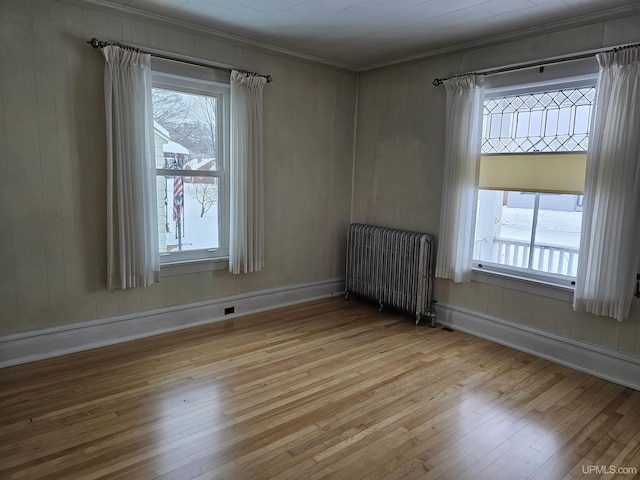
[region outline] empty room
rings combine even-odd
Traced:
[[[640,2],[627,0],[0,0],[0,447],[0,479],[560,479],[640,479]]]

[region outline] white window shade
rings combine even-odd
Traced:
[[[534,154],[515,154],[483,155],[481,158],[479,178],[479,188],[489,190],[577,194],[583,194],[585,181],[586,153],[536,153]]]

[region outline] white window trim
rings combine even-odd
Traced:
[[[219,201],[223,204],[218,213],[219,217],[219,228],[220,248],[185,251],[180,255],[169,253],[160,253],[160,260],[161,276],[168,276],[217,270],[228,269],[229,227],[229,173],[230,143],[229,139],[230,125],[230,85],[209,79],[186,76],[173,73],[176,67],[170,69],[171,73],[156,70],[152,72],[152,85],[156,88],[164,88],[189,93],[218,96],[222,100],[219,105],[222,121],[219,127],[219,150],[222,154],[222,173],[213,173],[209,175],[223,178],[219,185]]]
[[[574,284],[575,278],[549,274],[537,274],[536,272],[495,264],[474,259],[472,263],[472,281],[479,282],[568,302],[573,302]],[[539,82],[532,81],[527,83],[506,84],[499,87],[485,89],[485,99],[525,93],[538,93],[545,90],[555,89],[578,88],[589,86],[595,86],[597,79],[597,73],[588,73],[572,78],[565,78]]]
[[[474,267],[472,270],[471,280],[478,282],[527,293],[572,303],[575,286],[563,285],[539,279],[535,279],[528,277],[523,277],[513,274],[516,272],[501,272],[494,270],[481,269]]]
[[[228,270],[228,257],[218,257],[218,258],[194,260],[180,262],[178,261],[169,263],[161,264],[161,277],[205,272],[219,270]]]

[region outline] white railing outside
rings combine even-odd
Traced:
[[[538,271],[575,277],[577,273],[577,265],[579,252],[578,248],[549,244],[535,244],[534,248],[531,268]],[[529,268],[530,244],[526,242],[500,238],[496,238],[493,242],[489,259],[483,259],[492,263],[522,268]],[[485,240],[476,240],[474,247],[474,259],[479,259],[479,250]]]

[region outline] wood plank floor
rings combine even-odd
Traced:
[[[322,300],[146,339],[0,370],[0,479],[322,479],[515,479],[640,478],[632,472],[640,470],[640,392],[462,333],[413,325],[413,318],[379,311],[371,304],[337,298]]]

